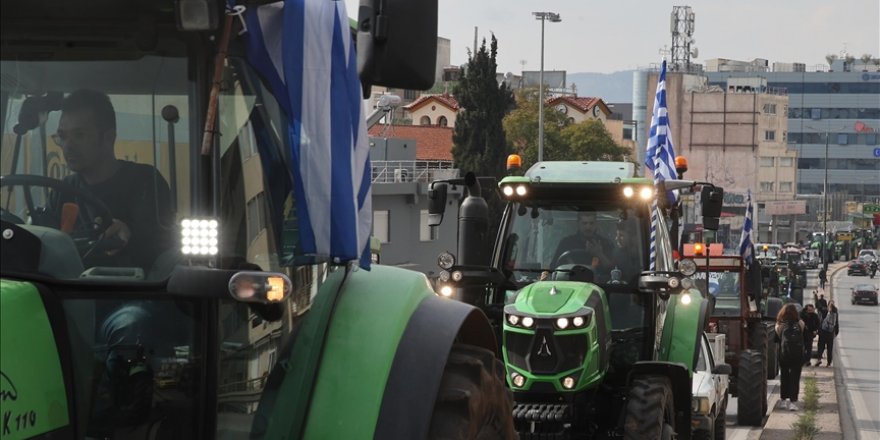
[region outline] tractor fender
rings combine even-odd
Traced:
[[[498,352],[491,326],[482,311],[470,305],[437,297],[422,273],[375,264],[370,271],[353,271],[339,287],[338,298],[333,308],[310,401],[302,438],[426,438],[439,386],[453,342],[464,342]],[[332,284],[333,275],[324,286]]]
[[[631,387],[634,379],[640,376],[663,376],[669,378],[672,388],[675,407],[675,421],[679,439],[686,440],[690,438],[691,422],[692,381],[687,367],[681,363],[658,361],[639,361],[634,364],[627,375],[627,389]]]

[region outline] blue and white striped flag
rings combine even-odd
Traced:
[[[753,239],[752,240],[753,228],[753,207],[751,199],[751,191],[749,190],[747,194],[747,204],[743,226],[739,246],[739,252],[745,262],[747,269],[752,264],[754,256]]]
[[[646,153],[645,163],[646,169],[651,170],[655,187],[659,189],[660,183],[678,178],[675,166],[675,156],[671,136],[666,97],[666,62],[665,58],[662,62],[653,109],[649,136]],[[656,230],[658,226],[658,211],[657,196],[652,200],[652,218],[650,244],[650,270],[654,270],[656,261]],[[667,198],[671,206],[677,203],[678,191],[667,191]]]
[[[338,262],[358,260],[361,267],[369,270],[370,260],[369,241],[372,225],[371,190],[369,148],[354,46],[344,2],[321,0],[284,0],[260,6],[252,6],[245,12],[247,60],[260,74],[288,116],[287,130],[290,142],[301,249],[304,254],[330,258]]]

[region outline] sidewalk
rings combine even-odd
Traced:
[[[769,403],[774,404],[760,437],[761,440],[795,440],[793,426],[804,412],[804,391],[807,378],[816,378],[819,395],[819,404],[816,414],[816,425],[820,432],[813,438],[817,440],[839,440],[843,438],[841,427],[840,410],[835,379],[835,368],[822,366],[818,367],[812,366],[816,359],[811,359],[811,366],[805,366],[802,371],[798,407],[799,411],[792,411],[779,407],[778,390]],[[834,299],[830,282],[837,271],[846,268],[846,263],[829,264],[829,283],[827,291],[832,295],[826,295],[826,299]],[[808,303],[812,302],[812,291],[818,287],[814,284],[817,280],[810,280],[804,294],[804,300]],[[819,341],[815,340],[814,349]]]

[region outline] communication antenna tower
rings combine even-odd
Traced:
[[[670,70],[690,72],[692,69],[691,57],[696,58],[698,53],[693,36],[694,31],[695,15],[690,6],[674,6],[671,15],[671,20],[670,27],[672,38],[672,59],[670,64]]]

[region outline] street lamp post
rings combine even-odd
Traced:
[[[829,241],[827,236],[828,202],[828,163],[829,141],[831,129],[832,128],[828,127],[824,130],[825,137],[824,158],[823,198],[823,216],[822,220],[823,224],[823,233],[821,245],[822,247],[821,261],[823,266],[827,268],[828,261],[828,251],[827,246]],[[809,126],[805,128],[821,131],[821,129]],[[841,127],[837,129],[843,129],[846,127]]]
[[[560,14],[551,12],[533,12],[534,17],[541,21],[541,51],[540,60],[539,83],[539,120],[538,151],[538,162],[543,161],[544,133],[544,104],[543,89],[544,81],[543,77],[544,71],[544,28],[545,19],[555,23],[561,21]]]

